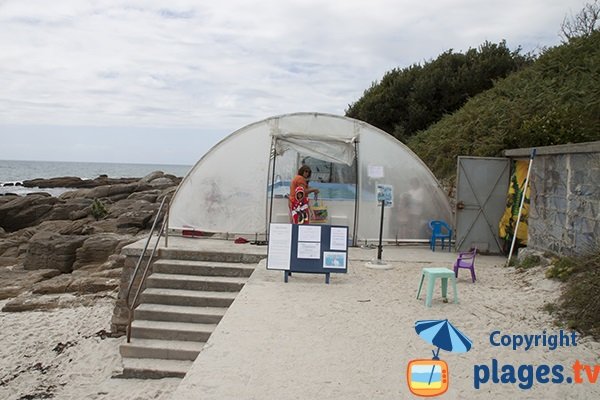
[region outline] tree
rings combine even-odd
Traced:
[[[574,38],[579,37],[588,37],[593,31],[597,30],[598,22],[600,19],[600,4],[598,0],[594,0],[594,3],[586,3],[584,7],[577,15],[568,17],[566,15],[563,21],[559,35],[563,39],[563,43],[567,43]]]
[[[386,73],[379,83],[375,82],[364,92],[363,96],[346,110],[346,116],[362,120],[390,133],[399,140],[405,142],[418,131],[425,129],[439,120],[445,115],[450,114],[462,107],[470,98],[492,87],[495,81],[506,77],[513,72],[530,63],[531,57],[519,55],[520,49],[512,51],[506,47],[505,41],[495,44],[487,41],[475,49],[470,49],[464,54],[449,50],[441,54],[435,60],[426,62],[422,65],[415,65],[402,69],[394,69]]]

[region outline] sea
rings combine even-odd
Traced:
[[[191,165],[145,164],[113,163],[85,162],[32,161],[16,160],[0,160],[0,195],[11,193],[19,195],[24,195],[34,192],[46,192],[56,196],[67,190],[63,188],[51,188],[47,189],[29,188],[18,186],[24,181],[38,178],[73,177],[79,177],[83,179],[94,179],[101,175],[106,175],[111,178],[141,178],[155,171],[160,171],[180,177],[184,177],[192,167]]]

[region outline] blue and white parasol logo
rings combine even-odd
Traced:
[[[418,335],[429,343],[437,347],[437,350],[432,350],[433,356],[431,360],[423,359],[413,360],[409,362],[407,370],[407,380],[410,391],[414,394],[420,396],[429,397],[438,396],[447,391],[449,384],[449,369],[447,363],[439,359],[439,353],[441,349],[446,351],[455,353],[466,352],[470,350],[472,346],[471,340],[446,319],[444,320],[423,320],[415,322],[415,329]]]

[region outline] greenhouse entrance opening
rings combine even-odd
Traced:
[[[290,223],[289,201],[291,180],[296,176],[299,168],[304,165],[310,166],[312,172],[309,182],[309,187],[319,189],[318,195],[309,194],[309,203],[312,208],[327,208],[327,218],[318,222],[325,224],[345,226],[349,227],[350,238],[356,237],[354,229],[356,222],[358,202],[357,181],[358,172],[355,147],[355,140],[329,140],[324,143],[317,143],[322,139],[298,139],[291,141],[286,138],[273,138],[269,168],[271,178],[267,187],[268,203],[268,223]],[[327,150],[332,154],[324,154]]]

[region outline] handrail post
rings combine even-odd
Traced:
[[[125,301],[128,311],[127,336],[127,341],[129,344],[131,337],[131,329],[133,317],[133,310],[137,301],[138,297],[145,282],[151,262],[154,257],[155,253],[168,220],[168,206],[167,209],[167,215],[160,228],[155,244],[146,264],[145,268],[132,302],[129,300],[134,283],[142,261],[145,255],[159,219],[167,198],[168,197],[164,197],[155,218],[144,247],[139,257],[133,272],[130,278],[130,281],[125,296]]]
[[[169,228],[168,229],[169,223],[170,206],[169,202],[167,202],[166,219],[165,241],[165,248],[168,248],[168,244]]]

